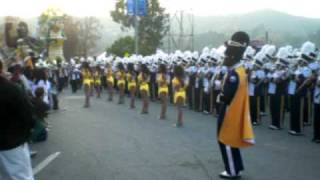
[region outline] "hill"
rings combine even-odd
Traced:
[[[202,17],[195,17],[195,45],[199,50],[200,46],[206,44],[211,45],[215,45],[219,42],[209,41],[213,39],[222,39],[214,37],[218,34],[222,34],[227,35],[224,37],[229,37],[232,32],[239,30],[243,30],[248,31],[252,39],[256,39],[265,40],[266,32],[268,32],[269,38],[269,42],[279,45],[290,44],[296,46],[300,46],[303,41],[310,40],[317,40],[310,37],[320,30],[320,19],[316,19],[296,16],[272,10],[261,10],[258,11],[241,15],[220,16]],[[320,41],[315,42],[320,46]]]
[[[238,30],[244,30],[248,32],[252,39],[266,40],[266,32],[268,32],[269,38],[269,42],[278,45],[290,44],[299,47],[304,41],[311,40],[319,46],[320,44],[320,19],[316,19],[296,16],[281,12],[272,10],[262,10],[240,15],[218,16],[210,16],[206,17],[196,16],[194,18],[194,27],[195,33],[194,40],[195,44],[194,45],[195,49],[200,50],[205,46],[215,47],[219,45],[229,38],[230,34]],[[106,47],[111,45],[118,38],[129,34],[133,34],[132,31],[124,32],[121,31],[120,25],[113,22],[110,16],[103,17],[98,17],[102,25],[101,34],[101,39],[97,42],[97,46],[92,53],[97,53],[103,51]],[[37,22],[37,18],[21,19],[25,20],[29,25],[32,35],[36,35]],[[172,25],[173,31],[178,31],[179,27],[176,25]],[[164,45],[163,49],[168,49],[166,40],[164,40]],[[0,17],[0,30],[3,23],[3,18]],[[190,32],[190,28],[185,27],[185,32]]]

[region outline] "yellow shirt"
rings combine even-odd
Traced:
[[[159,89],[158,87],[158,94],[164,93],[168,94],[168,87],[167,83],[166,76],[165,74],[159,73],[157,77],[157,81]]]
[[[138,81],[140,86],[140,91],[147,91],[145,92],[149,93],[149,85],[147,80],[142,78],[144,77],[143,76],[141,72],[138,77]]]
[[[94,81],[96,85],[101,85],[101,76],[99,72],[95,72],[94,75]]]
[[[126,77],[127,79],[128,84],[128,88],[129,90],[136,87],[136,82],[135,78],[131,73],[127,73]]]
[[[82,73],[83,80],[83,84],[86,85],[90,85],[91,83],[92,75],[90,71],[88,70],[82,70],[81,75]]]
[[[108,68],[106,72],[106,79],[108,83],[110,83],[114,84],[114,81],[113,72],[111,68]]]
[[[182,98],[183,99],[183,103],[185,102],[186,96],[185,86],[182,86],[182,85],[178,79],[179,78],[174,77],[172,81],[172,85],[174,89],[174,103],[176,103],[178,99],[178,98]]]
[[[117,85],[120,86],[124,86],[125,84],[125,73],[122,71],[118,71],[116,75],[117,81]]]

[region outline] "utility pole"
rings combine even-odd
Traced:
[[[172,52],[171,43],[171,38],[172,34],[171,29],[171,14],[169,17],[169,29],[168,44],[168,53]]]
[[[192,12],[191,17],[191,50],[194,51],[194,15]]]
[[[169,39],[168,45],[169,53],[175,50],[189,50],[194,51],[194,16],[192,12],[189,12],[185,13],[185,11],[177,11],[174,15],[170,17],[169,24],[169,28],[168,41]]]
[[[135,11],[134,15],[135,13],[135,18],[134,16],[135,20],[135,54],[138,55],[139,53],[139,27],[138,12],[138,0],[134,0]]]

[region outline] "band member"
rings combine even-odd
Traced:
[[[114,84],[114,79],[113,75],[112,66],[110,64],[106,64],[106,68],[105,72],[106,76],[106,80],[108,93],[108,101],[112,101],[113,100]]]
[[[81,75],[82,75],[84,91],[85,93],[85,102],[84,107],[86,108],[90,107],[90,103],[91,89],[91,82],[93,78],[93,76],[90,68],[88,62],[83,62],[82,67]]]
[[[315,47],[313,43],[307,42],[303,44],[301,49],[302,53],[298,60],[298,66],[296,71],[295,72],[295,87],[292,88],[294,92],[292,96],[291,102],[290,113],[290,129],[289,134],[294,135],[302,135],[303,133],[303,122],[305,122],[304,118],[307,118],[304,113],[306,109],[304,108],[309,105],[304,103],[306,103],[306,98],[308,93],[308,89],[312,84],[315,78],[314,77],[310,68],[307,66],[310,61],[314,60],[314,56],[312,55],[315,50]]]
[[[218,116],[220,107],[220,103],[217,98],[220,93],[222,88],[222,84],[224,73],[222,70],[222,66],[220,65],[216,67],[214,74],[211,79],[211,82],[213,94],[212,102],[213,106],[213,114],[216,116]]]
[[[179,65],[178,65],[174,67],[174,77],[172,81],[172,83],[174,94],[174,102],[177,108],[177,123],[173,125],[176,127],[182,127],[183,125],[183,115],[182,108],[185,103],[186,97],[186,89],[187,85],[185,84],[184,69]]]
[[[142,107],[141,114],[148,114],[149,102],[149,83],[148,85],[149,79],[149,70],[146,64],[141,64],[140,71],[140,73],[138,77],[139,87],[140,93],[143,103],[142,102]]]
[[[257,92],[258,88],[257,88],[261,82],[259,82],[259,80],[257,76],[257,68],[261,66],[262,66],[262,64],[259,60],[255,60],[255,64],[253,68],[249,73],[249,88],[250,106],[250,113],[253,126],[254,125],[258,125],[258,120],[260,116],[259,109],[260,111],[259,104],[259,100]]]
[[[78,89],[78,80],[79,74],[82,72],[78,72],[80,71],[74,66],[73,65],[72,70],[70,76],[70,81],[72,92],[72,93],[76,93]]]
[[[202,68],[203,77],[202,82],[203,80],[203,90],[202,105],[203,113],[205,114],[209,114],[210,112],[210,89],[211,89],[209,81],[211,78],[211,73],[209,67],[209,63],[206,63],[203,69]]]
[[[96,91],[96,94],[97,98],[101,98],[101,94],[102,86],[101,79],[102,75],[100,66],[96,66],[94,73],[94,87]]]
[[[127,79],[128,89],[130,97],[130,108],[133,109],[135,108],[136,89],[137,86],[136,81],[137,76],[134,68],[134,64],[133,63],[129,63],[127,66],[128,73],[127,74]]]
[[[249,42],[249,36],[244,32],[237,32],[232,36],[231,40],[226,43],[227,48],[225,54],[224,65],[228,66],[228,71],[224,79],[222,91],[218,99],[222,102],[218,120],[218,141],[223,160],[226,169],[220,175],[221,178],[236,178],[240,177],[240,173],[244,170],[243,164],[239,148],[251,146],[254,144],[254,138],[250,116],[248,90],[248,86],[245,68],[241,65],[240,61]]]
[[[166,118],[167,105],[168,97],[168,82],[169,78],[167,75],[167,69],[165,64],[160,64],[159,67],[157,76],[158,90],[158,97],[160,98],[161,104],[161,110],[159,119],[162,120]]]
[[[117,68],[116,79],[117,77],[117,85],[119,92],[119,99],[118,104],[122,104],[124,103],[125,89],[125,74],[126,76],[125,69],[123,63],[119,62],[121,63],[118,63]]]
[[[316,143],[320,143],[320,76],[317,77],[316,85],[314,91],[313,100],[314,112],[313,121],[314,119],[313,126],[313,137],[312,141]]]
[[[201,72],[200,70],[203,64],[204,59],[202,58],[204,57],[200,57],[199,61],[196,67],[195,86],[194,84],[195,89],[194,98],[194,108],[196,112],[200,112],[202,109],[201,110],[202,103],[201,105],[202,97],[202,92],[203,84],[202,77],[200,72]]]
[[[156,92],[157,74],[157,66],[156,64],[152,64],[149,69],[150,69],[150,82],[149,80],[150,93],[149,91],[151,101],[155,101],[157,97],[156,98],[157,94]]]

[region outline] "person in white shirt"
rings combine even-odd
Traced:
[[[48,104],[50,104],[49,99],[50,90],[51,86],[49,80],[48,82],[48,77],[45,69],[43,68],[39,68],[41,69],[36,69],[34,73],[35,79],[34,86],[33,84],[32,91],[34,96],[35,91],[38,87],[42,87],[44,90],[44,94],[43,101]]]

